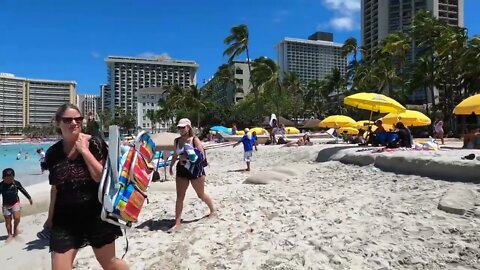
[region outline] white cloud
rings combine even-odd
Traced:
[[[342,31],[343,30],[347,31],[351,31],[355,29],[355,22],[352,17],[336,17],[331,19],[329,25],[334,29],[338,31]]]
[[[344,13],[354,13],[360,11],[361,7],[361,3],[360,0],[323,0],[323,3],[326,8]]]
[[[91,53],[91,57],[95,59],[97,59],[101,57],[100,53],[96,52],[97,51],[92,51]]]
[[[333,11],[333,16],[328,22],[324,22],[319,25],[318,28],[332,28],[337,31],[350,31],[354,30],[359,29],[359,12],[361,8],[360,0],[322,0],[324,7],[329,10]]]
[[[153,52],[147,51],[148,52],[143,52],[137,55],[137,57],[152,59],[167,60],[169,60],[173,58],[167,53],[166,52],[159,54]]]

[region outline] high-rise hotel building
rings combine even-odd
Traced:
[[[159,89],[170,84],[180,85],[182,87],[188,87],[196,84],[196,73],[198,66],[197,62],[161,58],[153,59],[133,57],[110,56],[105,59],[108,71],[108,85],[101,86],[101,92],[103,109],[108,109],[112,112],[118,107],[128,112],[137,113],[137,97],[136,92],[140,89],[153,87]]]
[[[99,114],[101,110],[101,101],[100,96],[96,95],[86,94],[82,94],[84,95],[77,95],[77,105],[79,108],[82,114],[86,117],[88,117],[93,120],[98,120],[99,118]]]
[[[17,128],[22,128],[28,126],[43,127],[50,126],[54,119],[54,114],[60,106],[66,103],[76,103],[76,82],[72,81],[63,81],[23,78],[7,73],[0,73],[0,128],[2,132]]]
[[[277,54],[277,61],[280,67],[282,76],[284,72],[294,72],[305,84],[312,80],[321,80],[330,74],[334,68],[338,69],[342,75],[346,74],[347,58],[342,56],[342,48],[343,44],[333,42],[333,33],[317,32],[310,36],[309,39],[285,38],[276,46]]]
[[[390,33],[399,31],[404,32],[408,30],[414,17],[419,10],[429,10],[435,17],[449,25],[455,26],[464,27],[464,0],[361,0],[362,21],[361,25],[362,31],[362,41],[363,47],[368,54],[373,52],[384,38]]]

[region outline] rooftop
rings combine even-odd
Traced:
[[[286,37],[278,44],[286,42],[300,43],[314,45],[321,45],[328,46],[341,47],[344,45],[340,43],[329,42],[331,41],[315,40],[302,39],[296,38],[292,38]]]
[[[37,79],[27,78],[21,77],[17,77],[13,74],[9,73],[0,73],[0,78],[9,79],[19,80],[24,81],[42,83],[54,83],[73,84],[78,84],[74,81],[58,80]]]
[[[105,62],[110,63],[118,62],[133,63],[155,64],[176,65],[183,65],[187,66],[198,67],[198,64],[194,61],[173,59],[160,57],[156,58],[142,58],[138,57],[120,56],[108,56],[105,60]]]

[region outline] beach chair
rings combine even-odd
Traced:
[[[154,169],[152,163],[154,155],[155,145],[148,133],[144,132],[139,133],[135,140],[133,145],[120,157],[119,130],[117,126],[111,126],[109,129],[109,154],[103,172],[98,193],[98,198],[102,205],[101,219],[105,221],[119,226],[123,228],[130,228],[132,224],[138,221],[138,217],[145,201],[147,197],[146,193],[151,182]]]

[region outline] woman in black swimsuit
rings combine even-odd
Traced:
[[[177,194],[175,212],[175,225],[168,231],[171,233],[179,229],[181,225],[181,216],[183,208],[183,203],[187,189],[190,183],[200,199],[206,203],[210,210],[209,216],[214,216],[215,211],[212,200],[204,190],[205,176],[205,172],[203,166],[192,171],[196,173],[194,174],[184,166],[188,158],[186,151],[184,151],[186,144],[188,144],[192,147],[196,148],[205,158],[205,153],[201,141],[196,137],[194,135],[190,120],[186,118],[182,118],[177,125],[180,135],[175,141],[175,145],[176,149],[170,165],[170,175],[173,175],[173,168],[178,159],[179,162],[176,167],[176,190]]]
[[[122,260],[115,258],[115,239],[122,235],[119,227],[102,221],[100,217],[101,207],[97,197],[98,188],[107,154],[107,148],[104,141],[96,137],[92,137],[81,132],[83,118],[75,105],[65,104],[58,109],[55,118],[58,129],[63,138],[48,149],[45,159],[46,166],[49,171],[49,181],[52,186],[50,206],[47,220],[45,226],[51,230],[50,247],[52,262],[52,269],[71,269],[78,249],[91,245],[98,261],[104,269],[128,269],[127,265]]]

